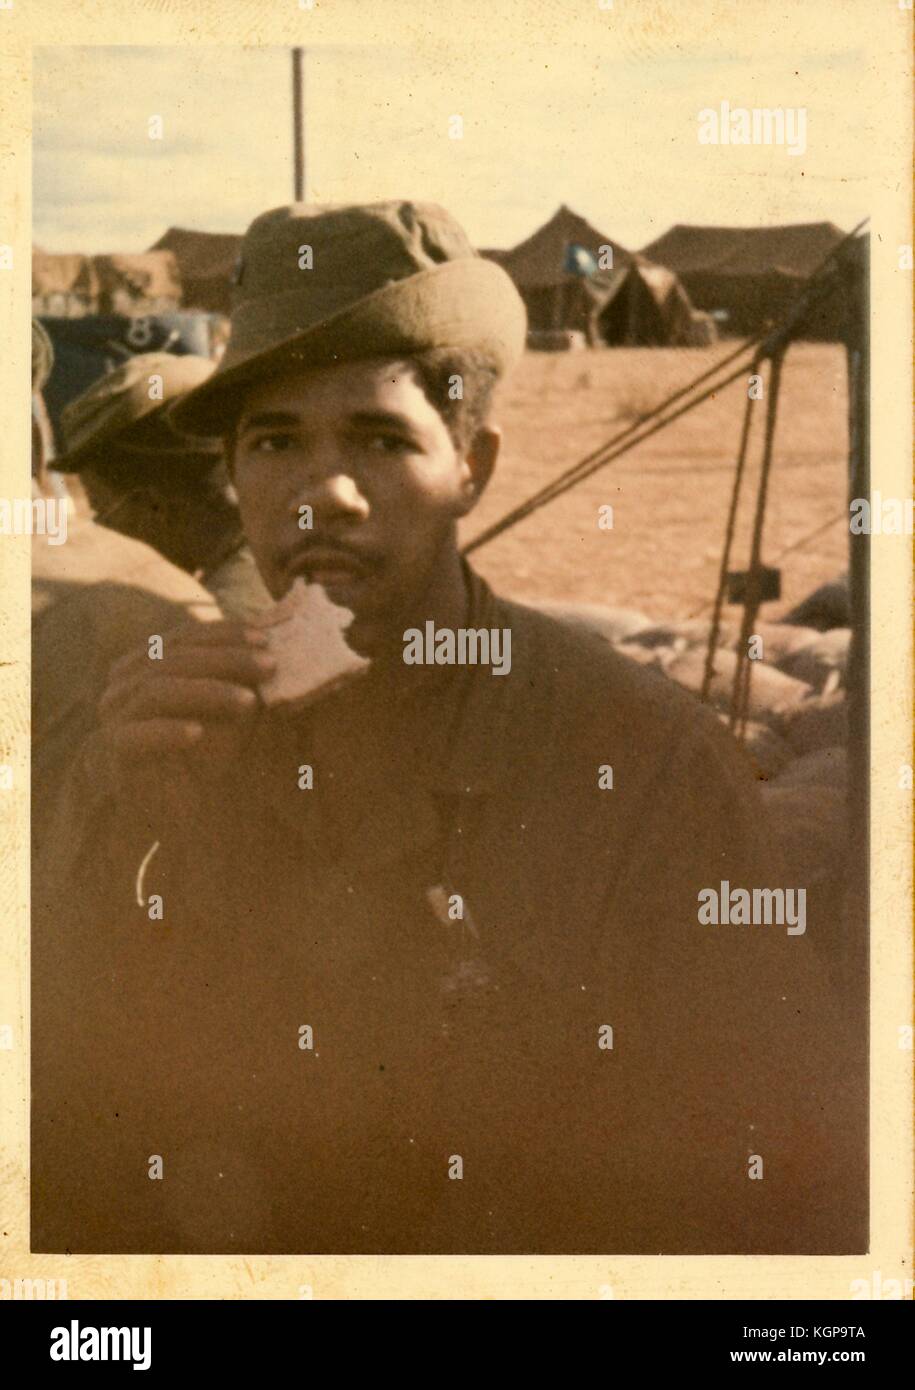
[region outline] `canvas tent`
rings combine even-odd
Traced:
[[[165,251],[120,255],[51,254],[35,248],[32,259],[32,314],[62,317],[77,317],[89,314],[153,314],[174,311],[180,303],[182,291],[177,264],[171,253]]]
[[[529,237],[508,251],[481,253],[500,264],[512,278],[527,306],[529,330],[533,333],[560,330],[581,331],[592,342],[594,331],[593,321],[598,302],[588,283],[589,278],[566,271],[568,247],[581,246],[594,257],[595,262],[616,266],[628,259],[628,253],[567,207],[562,204],[549,220]]]
[[[509,272],[525,302],[533,342],[539,334],[578,331],[594,346],[601,343],[639,345],[671,345],[691,343],[711,330],[698,327],[689,299],[675,275],[622,247],[563,204],[537,232],[508,251],[482,251]]]
[[[99,281],[97,312],[130,314],[134,313],[159,314],[176,310],[181,303],[182,287],[176,261],[170,253],[165,251],[130,254],[99,255],[92,258]]]
[[[242,241],[241,235],[203,232],[179,228],[170,228],[155,244],[152,251],[167,251],[173,253],[178,266],[183,287],[184,307],[228,315],[230,311],[232,283]]]
[[[546,223],[526,239],[507,251],[482,253],[499,261],[510,274],[521,291],[550,287],[563,281],[567,248],[571,245],[583,247],[600,263],[604,247],[608,249],[608,254],[603,255],[604,268],[612,268],[630,258],[630,253],[563,204]]]
[[[80,254],[51,254],[35,248],[32,257],[32,306],[34,314],[50,314],[64,316],[91,312],[98,295],[98,276],[90,257]]]
[[[830,222],[770,227],[712,227],[678,224],[643,249],[643,255],[677,273],[695,306],[717,315],[727,332],[743,336],[754,333],[779,320],[794,300],[805,279],[841,241],[844,234]],[[840,293],[810,323],[807,336],[831,339],[840,337],[844,313]]]
[[[708,316],[697,314],[677,276],[665,268],[654,264],[639,256],[633,256],[628,263],[605,275],[598,272],[594,279],[594,288],[599,298],[595,327],[600,340],[609,345],[670,346],[698,346],[714,342],[716,335],[714,325]]]

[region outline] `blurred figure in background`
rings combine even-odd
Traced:
[[[242,620],[252,617],[270,603],[245,542],[240,517],[218,441],[192,440],[178,433],[170,423],[170,409],[178,398],[210,376],[214,363],[196,356],[156,353],[133,356],[67,405],[62,414],[63,455],[57,462],[62,471],[78,473],[98,524],[153,547],[169,562],[197,578],[215,597],[225,616]]]
[[[64,454],[55,462],[70,475],[78,475],[95,517],[71,517],[65,545],[49,545],[45,536],[32,537],[32,765],[34,805],[52,805],[66,769],[95,726],[97,705],[112,663],[150,638],[189,621],[244,620],[270,602],[245,545],[238,512],[218,445],[177,435],[168,422],[169,407],[181,394],[208,377],[214,366],[208,359],[162,353],[135,356],[106,375],[64,409],[62,427]],[[50,432],[33,413],[33,487],[46,496]],[[50,344],[40,332],[34,336],[33,381],[48,380]],[[46,828],[44,814],[33,821],[33,844],[42,845]]]

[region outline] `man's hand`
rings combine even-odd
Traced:
[[[239,623],[217,622],[184,627],[163,636],[163,658],[152,660],[144,649],[121,658],[112,666],[99,709],[102,741],[118,786],[131,786],[139,776],[144,782],[164,758],[185,754],[177,763],[214,774],[226,768],[243,747],[258,705],[257,685],[276,669],[263,633]]]

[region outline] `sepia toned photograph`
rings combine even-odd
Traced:
[[[514,43],[451,50],[396,26],[358,42],[311,41],[307,3],[294,42],[45,42],[32,50],[31,227],[17,256],[31,259],[31,493],[0,499],[0,547],[24,536],[31,552],[29,1250],[43,1256],[855,1256],[871,1278],[874,775],[881,776],[881,816],[911,815],[911,737],[875,765],[872,631],[884,628],[881,556],[912,551],[913,499],[872,473],[874,261],[887,256],[911,300],[912,240],[877,215],[854,142],[867,102],[853,91],[864,20],[779,36],[764,53],[699,16],[627,43],[623,0],[594,0],[572,28]],[[910,1018],[879,1016],[899,1052]]]

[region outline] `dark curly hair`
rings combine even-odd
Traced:
[[[443,419],[456,447],[461,451],[470,444],[475,434],[486,421],[490,412],[494,390],[498,380],[498,371],[491,359],[479,351],[441,348],[410,356],[406,360],[414,369],[427,398]],[[455,389],[459,385],[461,395],[454,399]]]

